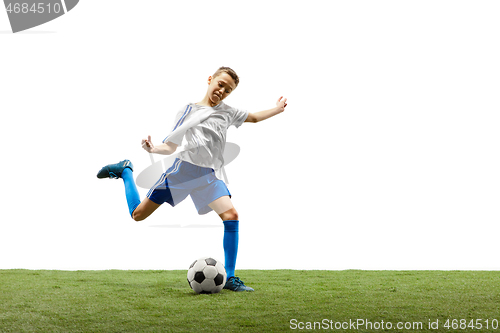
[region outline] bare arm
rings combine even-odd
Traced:
[[[283,99],[282,95],[278,100],[275,107],[271,109],[249,114],[245,122],[251,122],[255,123],[272,117],[280,113],[282,113],[287,105],[286,100],[287,102],[287,98]]]
[[[151,136],[148,136],[148,139],[143,139],[142,142],[142,146],[147,152],[152,153],[167,155],[169,155],[173,154],[176,150],[178,146],[177,144],[170,142],[163,143],[155,147],[151,141]]]

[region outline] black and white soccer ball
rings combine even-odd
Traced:
[[[220,292],[223,288],[226,282],[227,275],[223,264],[219,261],[210,257],[203,257],[193,262],[188,270],[187,277],[188,282],[191,288],[198,294],[211,294]]]

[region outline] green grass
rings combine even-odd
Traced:
[[[407,330],[367,328],[331,330],[337,332],[494,332],[500,329],[449,329],[442,327],[447,319],[466,319],[468,325],[471,320],[488,319],[491,326],[493,319],[500,320],[500,273],[487,271],[347,271],[241,270],[237,273],[255,292],[237,293],[226,291],[213,295],[195,295],[186,282],[186,271],[56,271],[0,270],[0,332],[248,332],[308,331],[291,328],[290,320],[296,319],[297,323],[320,322],[324,319],[336,322],[347,322],[361,319],[379,323],[422,322],[422,329]],[[439,320],[439,330],[428,329],[428,322]]]

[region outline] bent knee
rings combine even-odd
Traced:
[[[136,221],[137,222],[142,221],[147,218],[147,215],[143,214],[140,210],[137,209],[133,211],[132,215],[132,219]]]
[[[237,213],[236,209],[233,208],[219,215],[223,221],[232,220],[239,220],[238,211]]]

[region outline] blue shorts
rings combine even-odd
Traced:
[[[177,158],[174,163],[160,178],[157,182],[150,190],[147,195],[150,200],[158,204],[168,203],[173,207],[184,200],[189,194],[200,216],[213,210],[207,205],[215,200],[223,196],[232,196],[223,181],[216,178],[213,169],[197,166]]]

